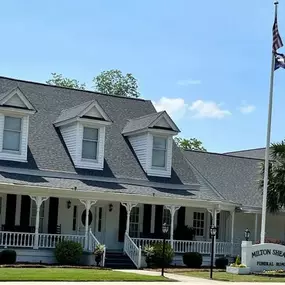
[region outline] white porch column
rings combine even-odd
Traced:
[[[126,232],[129,236],[130,222],[130,216],[132,208],[136,207],[138,205],[137,203],[121,202],[121,203],[126,209],[127,213],[126,228]]]
[[[80,199],[80,201],[85,207],[86,212],[85,223],[85,244],[84,249],[87,250],[88,250],[88,236],[89,220],[89,213],[91,206],[95,204],[98,201],[96,200],[84,200]]]
[[[254,236],[254,242],[258,241],[257,240],[258,228],[258,213],[256,213],[255,216],[255,221]]]
[[[208,209],[208,211],[211,215],[212,219],[212,226],[213,224],[216,228],[217,226],[217,214],[220,213],[220,210],[215,208],[211,208],[213,209]],[[216,247],[216,235],[214,238],[214,254],[213,259],[215,263]]]
[[[34,202],[35,200],[36,206],[36,215],[35,230],[34,247],[32,248],[37,249],[38,249],[39,245],[39,226],[40,212],[40,208],[43,202],[47,200],[50,197],[36,196],[30,196],[30,197]]]
[[[174,219],[176,211],[179,210],[180,206],[166,205],[165,208],[169,210],[171,215],[171,221],[170,234],[170,238],[171,246],[173,249],[174,241],[173,243],[174,237],[173,239],[174,231]]]
[[[231,256],[235,255],[234,254],[234,231],[235,215],[235,210],[231,212]]]

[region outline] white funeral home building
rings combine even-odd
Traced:
[[[182,152],[173,142],[173,136],[181,132],[166,112],[156,112],[151,101],[107,95],[94,92],[57,87],[44,84],[0,77],[0,248],[16,248],[18,261],[35,262],[54,262],[53,249],[58,241],[65,239],[81,242],[87,256],[97,244],[105,244],[107,255],[125,253],[136,267],[141,267],[142,247],[162,238],[162,223],[169,225],[169,241],[176,254],[175,262],[181,261],[181,254],[187,251],[196,251],[202,253],[206,260],[210,253],[209,227],[213,222],[218,228],[215,246],[215,256],[233,256],[240,253],[240,245],[245,229],[250,228],[252,241],[260,239],[261,192],[258,188],[260,159],[245,153],[219,154],[190,151]],[[282,214],[275,216],[268,215],[266,237],[285,240],[284,218]],[[195,237],[192,241],[175,238],[175,228],[185,225],[195,228]]]

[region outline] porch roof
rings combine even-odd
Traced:
[[[206,191],[201,191],[182,189],[171,189],[171,185],[167,188],[154,187],[131,184],[124,183],[108,182],[92,180],[82,179],[58,178],[59,177],[42,176],[14,173],[0,171],[0,185],[5,185],[9,184],[16,185],[22,185],[48,188],[55,189],[82,191],[94,192],[94,196],[96,199],[96,193],[123,194],[131,194],[139,196],[147,196],[155,198],[172,198],[192,200],[215,201],[222,201],[214,192]]]

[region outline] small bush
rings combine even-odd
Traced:
[[[153,255],[151,259],[152,262],[154,266],[159,267],[161,267],[163,264],[165,267],[170,265],[173,259],[174,254],[173,249],[172,249],[170,244],[165,244],[165,253],[163,258],[163,243],[157,243],[153,245]],[[164,265],[163,263],[164,260]]]
[[[57,244],[55,250],[55,256],[57,261],[62,265],[71,265],[76,264],[78,263],[83,252],[83,249],[81,244],[76,242],[70,241],[62,241]]]
[[[202,264],[203,259],[201,254],[197,252],[188,252],[183,255],[183,263],[189,268],[200,268]]]
[[[236,265],[240,265],[241,264],[241,260],[239,254],[236,258],[235,263]]]
[[[2,250],[4,251],[0,252],[0,264],[12,264],[16,263],[16,259],[17,255],[16,256],[16,251],[12,250]]]
[[[219,269],[226,269],[226,265],[227,266],[229,262],[227,258],[224,257],[216,259],[215,264],[216,268]]]

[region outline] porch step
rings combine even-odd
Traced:
[[[115,269],[133,269],[137,268],[135,266],[129,257],[122,252],[116,251],[109,251],[107,250],[106,254],[105,267]]]

